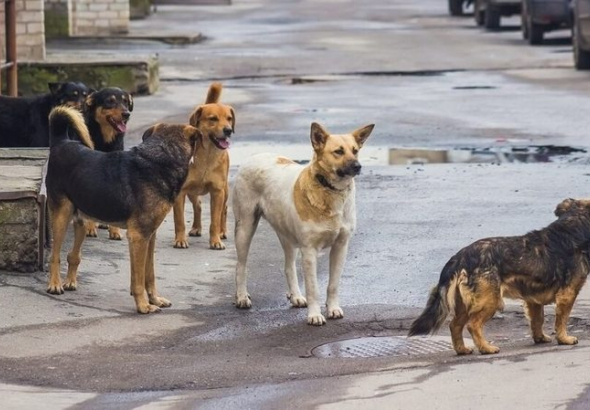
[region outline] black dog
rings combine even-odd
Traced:
[[[127,122],[133,109],[133,99],[131,95],[119,88],[113,87],[108,87],[92,93],[86,100],[84,110],[85,121],[95,148],[97,150],[104,152],[122,151],[124,148],[124,138],[127,127]],[[87,221],[86,226],[86,235],[92,237],[97,237],[98,233],[97,226],[93,221]],[[109,238],[115,240],[121,240],[122,238],[119,228],[110,225],[109,230]]]
[[[189,162],[202,143],[202,136],[197,129],[189,125],[161,125],[153,127],[144,136],[144,142],[131,150],[105,153],[89,148],[93,146],[81,114],[72,108],[58,107],[50,114],[51,146],[46,178],[47,197],[54,240],[50,261],[50,276],[47,291],[53,294],[60,294],[67,290],[77,290],[77,270],[81,257],[80,250],[86,234],[82,217],[102,221],[126,229],[129,243],[131,274],[131,291],[139,313],[150,313],[172,305],[169,301],[159,296],[155,287],[154,252],[156,231],[170,210],[188,175]],[[67,228],[74,217],[74,245],[67,258],[68,270],[66,282],[62,283],[60,275],[60,252]]]
[[[93,90],[89,89],[85,84],[77,82],[68,82],[64,83],[48,83],[50,93],[35,97],[14,97],[0,96],[0,147],[49,147],[49,138],[48,117],[51,109],[59,105],[67,105],[81,109],[86,98]]]

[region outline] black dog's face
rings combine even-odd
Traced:
[[[66,82],[64,83],[48,83],[49,90],[54,99],[56,105],[66,105],[77,109],[82,110],[84,102],[90,93],[95,90],[88,88],[85,84],[78,82]]]
[[[131,95],[122,89],[114,87],[109,87],[93,93],[86,99],[86,109],[90,112],[92,117],[100,126],[105,140],[113,139],[117,135],[124,134],[127,129],[126,125],[133,109],[133,99]]]

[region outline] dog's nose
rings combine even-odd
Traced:
[[[223,134],[227,137],[231,136],[231,135],[233,131],[231,127],[224,127],[223,130]]]
[[[128,111],[123,111],[122,116],[124,120],[128,120],[130,117],[130,112]]]
[[[351,165],[350,167],[354,174],[355,175],[361,174],[360,173],[362,167],[361,164],[357,161],[354,161]]]

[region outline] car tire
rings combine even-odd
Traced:
[[[499,8],[492,5],[488,4],[485,11],[484,27],[489,30],[494,30],[499,29],[500,25],[501,14]]]
[[[485,18],[485,9],[483,9],[481,2],[484,0],[475,0],[474,7],[474,13],[475,21],[477,26],[483,26]]]
[[[528,43],[531,45],[539,45],[543,43],[543,39],[545,30],[543,26],[532,22],[532,20],[529,16],[527,23],[528,39]]]
[[[448,0],[449,14],[452,16],[462,16],[463,14],[463,0]]]
[[[576,21],[572,26],[572,37],[574,60],[574,65],[577,70],[590,70],[590,52],[582,48],[580,43],[581,43],[580,37],[578,31],[579,29]]]

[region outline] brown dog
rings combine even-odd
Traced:
[[[235,114],[233,108],[219,103],[222,87],[221,83],[213,83],[209,88],[205,104],[197,107],[190,117],[189,123],[200,131],[203,137],[203,150],[199,152],[199,158],[190,165],[188,178],[174,204],[175,248],[188,248],[188,244],[184,221],[185,196],[193,203],[194,219],[192,227],[189,232],[189,236],[202,236],[200,195],[210,194],[211,202],[210,249],[219,250],[226,249],[222,240],[227,238],[226,232],[227,204],[229,189],[228,179],[229,165],[229,155],[227,151],[230,144],[229,139],[235,130]]]
[[[590,200],[566,199],[556,206],[555,215],[559,218],[543,229],[530,232],[522,236],[488,238],[477,241],[463,248],[448,261],[441,272],[438,285],[432,289],[425,311],[411,324],[409,336],[433,333],[440,328],[449,314],[453,315],[450,328],[453,347],[458,355],[472,354],[472,348],[465,346],[462,334],[466,325],[476,346],[482,354],[499,353],[499,348],[490,344],[483,335],[484,324],[498,311],[504,309],[503,297],[523,300],[534,343],[550,343],[551,339],[543,330],[545,305],[555,303],[555,328],[557,343],[564,345],[578,344],[578,339],[567,332],[567,322],[576,298],[590,271],[589,243],[590,239]]]
[[[143,136],[144,142],[128,151],[106,153],[92,149],[93,144],[81,114],[72,108],[59,107],[53,110],[49,118],[51,138],[51,145],[46,180],[50,217],[54,239],[50,261],[50,275],[47,292],[53,294],[63,294],[65,290],[73,291],[77,289],[77,272],[81,259],[81,249],[86,233],[83,220],[87,218],[108,223],[127,230],[130,255],[131,279],[131,290],[138,313],[151,313],[172,305],[168,300],[158,295],[155,284],[154,255],[156,231],[170,210],[188,175],[188,165],[199,148],[201,136],[198,130],[188,125],[157,125],[149,129]],[[67,257],[68,269],[66,281],[62,283],[60,272],[60,252],[68,225],[74,218],[74,245]],[[74,133],[80,141],[70,140],[69,136]]]

